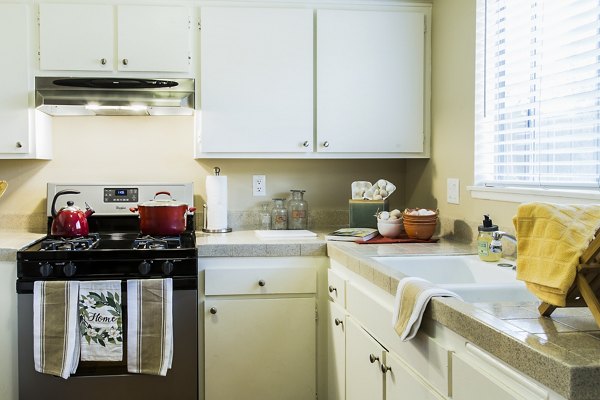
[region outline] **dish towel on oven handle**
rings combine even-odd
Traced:
[[[123,361],[123,353],[122,317],[121,296],[121,280],[108,280],[106,281],[81,281],[79,287],[79,323],[81,354],[81,361]]]
[[[78,298],[79,281],[35,281],[34,286],[33,303],[34,363],[36,371],[61,377],[66,379],[76,371],[79,361]]]
[[[417,333],[421,323],[423,314],[431,298],[435,296],[448,297],[454,297],[462,300],[460,296],[453,292],[435,285],[429,281],[416,277],[405,277],[400,280],[398,286],[396,293],[392,318],[392,325],[402,341],[407,341],[413,338]]]
[[[127,340],[127,358],[128,372],[165,376],[172,363],[173,353],[172,297],[172,278],[161,279],[127,280],[128,323]]]

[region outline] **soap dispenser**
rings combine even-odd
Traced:
[[[498,226],[493,224],[493,221],[488,217],[490,216],[486,214],[481,225],[479,225],[478,230],[479,232],[477,240],[478,254],[481,260],[492,262],[500,260],[502,256],[501,246],[494,242],[493,235],[492,235],[494,231],[498,231]]]

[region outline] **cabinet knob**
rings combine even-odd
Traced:
[[[334,322],[336,326],[342,325],[343,328],[343,321],[338,318],[336,318],[335,317]]]
[[[392,368],[388,366],[387,366],[384,364],[381,365],[381,370],[383,374],[387,373],[387,372],[392,370]]]
[[[107,60],[106,58],[102,58],[100,61],[102,65],[106,65],[107,64]]]
[[[332,293],[335,291],[337,296],[337,288],[336,288],[331,285],[329,285],[328,290],[331,294]]]
[[[215,314],[217,313],[217,308],[215,307],[211,307],[209,310],[210,313],[214,315]]]
[[[128,58],[127,60],[126,58],[122,60],[122,64],[124,65],[128,65]]]
[[[310,146],[310,142],[308,141],[304,141],[302,145],[303,147],[308,148]]]
[[[16,147],[18,148],[22,148],[23,146],[21,142],[19,141],[17,142],[16,143]]]
[[[375,356],[374,354],[370,354],[369,357],[370,364],[371,363],[376,363],[374,362],[379,361],[379,357]]]
[[[331,144],[327,141],[323,142],[323,147],[328,148],[330,145]]]
[[[258,285],[262,287],[264,287],[266,284],[265,280],[262,279],[258,281]]]

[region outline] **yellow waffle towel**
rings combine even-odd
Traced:
[[[517,279],[525,281],[528,289],[542,301],[557,306],[564,307],[567,292],[574,282],[580,257],[593,239],[596,232],[600,226],[600,205],[563,205],[535,202],[520,205],[517,214],[513,219],[518,241],[517,250]]]

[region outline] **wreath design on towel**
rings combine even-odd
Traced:
[[[80,295],[79,300],[79,321],[81,336],[85,338],[88,344],[95,342],[106,348],[106,342],[116,344],[123,341],[122,332],[122,312],[120,298],[119,294],[110,292],[104,293],[89,292],[88,296],[84,295]],[[99,314],[93,314],[90,317],[90,310],[95,310],[104,306],[107,312],[114,317],[109,321],[104,321],[113,324],[108,330],[102,327],[94,327],[89,321]],[[107,317],[97,317],[101,319]]]

